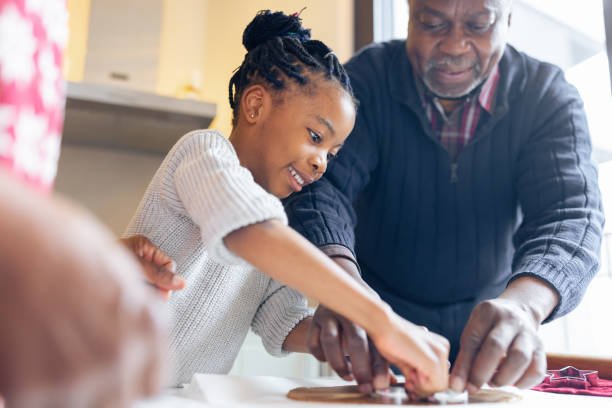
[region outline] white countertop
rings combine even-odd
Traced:
[[[153,399],[135,404],[133,408],[198,408],[202,407],[211,408],[266,407],[287,408],[310,407],[328,407],[341,408],[363,406],[354,404],[338,404],[308,403],[290,400],[285,396],[287,392],[296,387],[329,386],[346,385],[347,383],[339,379],[298,379],[275,377],[247,377],[223,375],[197,374],[185,389],[167,391],[158,397]],[[511,403],[496,403],[466,404],[476,406],[480,408],[502,408],[506,407],[527,408],[599,408],[612,408],[612,398],[585,396],[579,396],[528,391],[517,391],[523,397],[522,401]],[[367,405],[374,407],[388,407],[388,405]]]

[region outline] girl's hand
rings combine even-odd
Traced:
[[[170,296],[172,291],[183,289],[186,283],[183,277],[175,273],[176,266],[173,260],[146,237],[141,235],[137,235],[126,238],[119,239],[138,259],[142,265],[146,281],[155,286],[161,295],[167,300]]]
[[[441,336],[431,332],[421,326],[417,326],[410,322],[391,312],[389,328],[376,333],[370,333],[370,336],[383,356],[402,371],[406,381],[406,389],[411,393],[423,397],[447,389],[450,365],[448,359],[450,347],[448,340]]]

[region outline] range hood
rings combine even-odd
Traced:
[[[125,150],[132,150],[165,154],[183,134],[195,129],[205,128],[209,126],[216,113],[216,104],[194,100],[174,98],[112,85],[80,82],[67,82],[67,99],[63,137],[65,143],[69,143]]]

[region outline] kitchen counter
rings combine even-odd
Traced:
[[[372,405],[308,403],[290,400],[285,397],[288,391],[297,387],[309,387],[347,385],[347,383],[339,379],[296,379],[276,377],[246,377],[223,375],[198,374],[193,378],[192,383],[182,390],[167,391],[158,397],[151,400],[137,403],[133,408],[162,408],[169,407],[184,408],[215,407],[231,408],[270,407],[274,408],[325,407],[343,408],[354,407],[389,407],[389,405]],[[510,403],[492,403],[466,404],[460,406],[474,406],[480,408],[542,408],[546,407],[563,408],[608,408],[612,406],[612,398],[555,394],[524,390],[516,392],[522,396],[522,401]]]
[[[165,154],[183,134],[195,129],[207,128],[216,114],[216,104],[196,100],[176,98],[109,85],[80,82],[67,82],[66,115],[63,136],[64,143]]]

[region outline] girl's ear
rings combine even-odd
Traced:
[[[244,90],[241,100],[241,107],[240,111],[243,118],[247,123],[254,124],[260,120],[266,104],[269,99],[269,95],[266,89],[260,85],[254,85]]]

